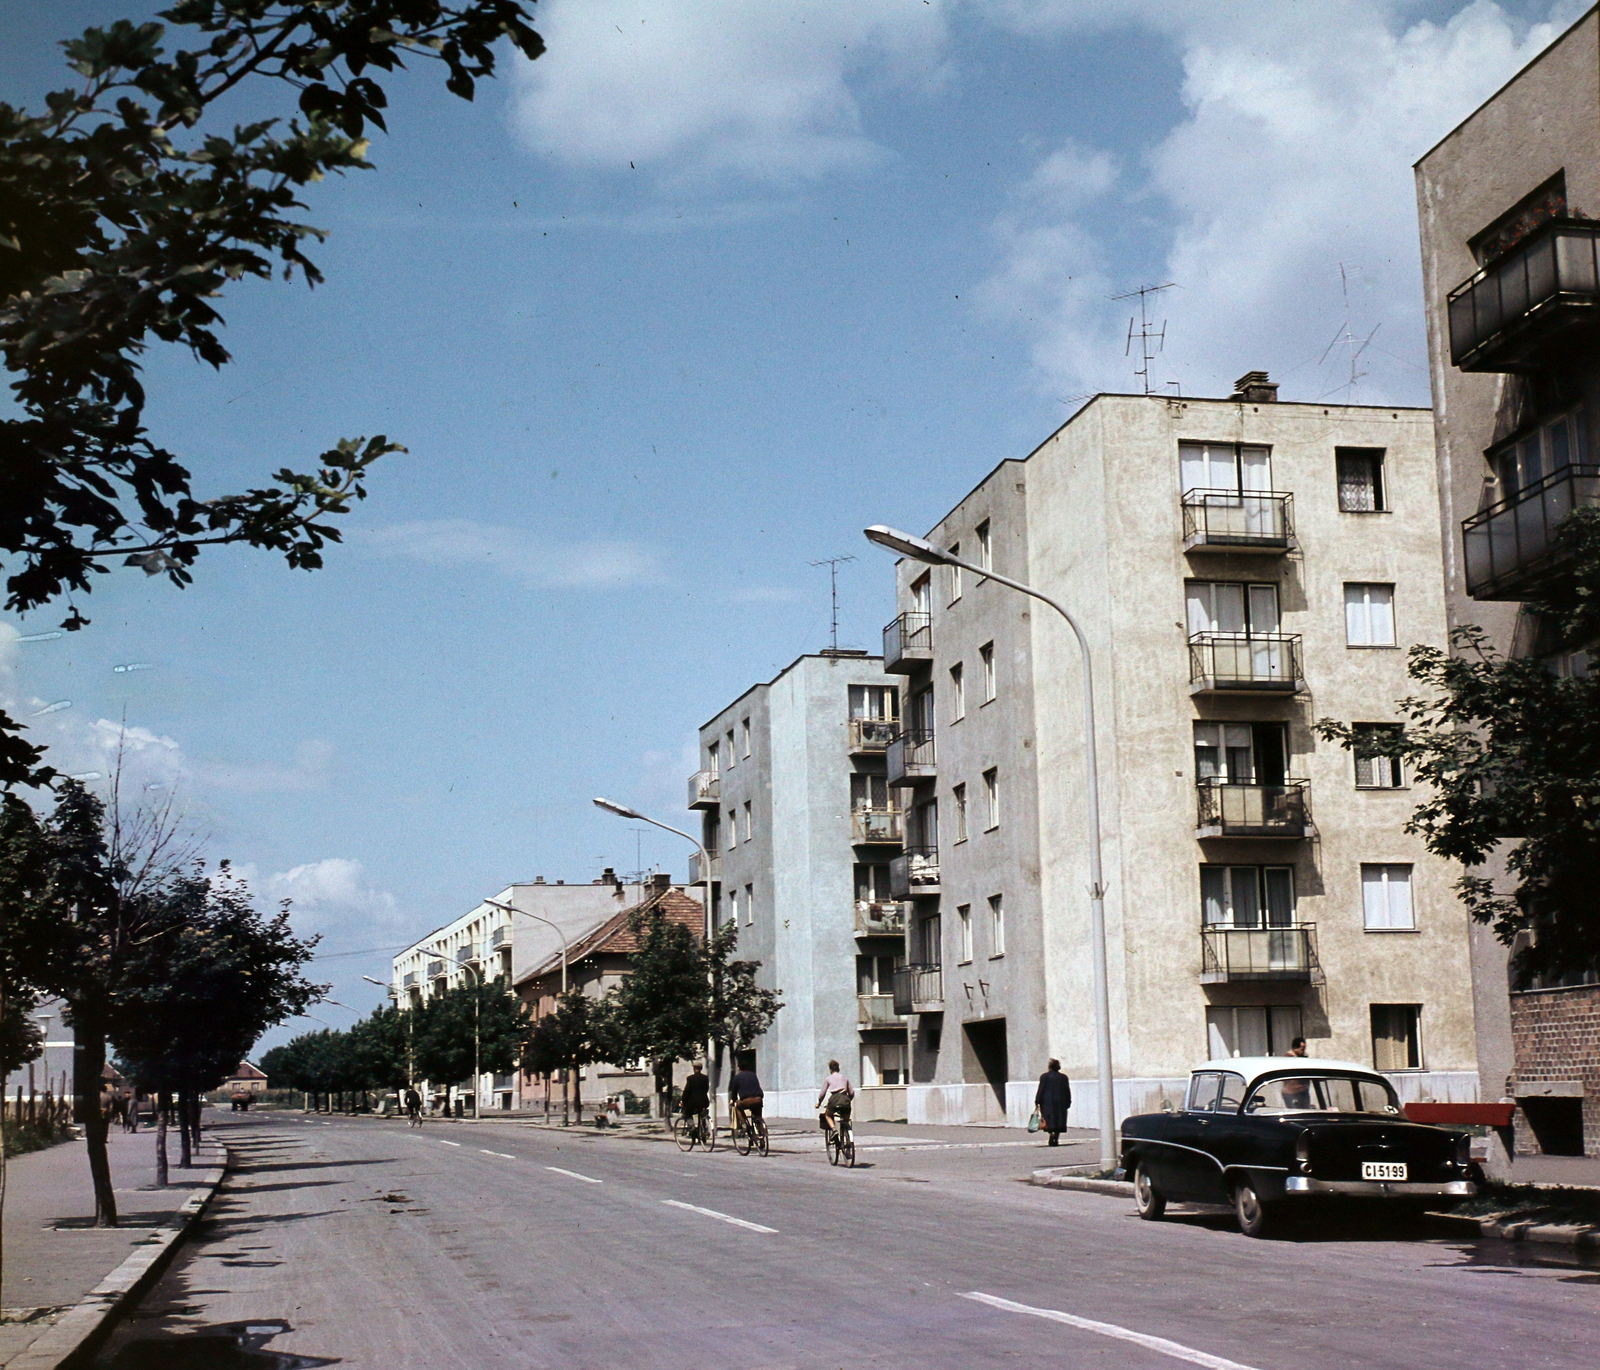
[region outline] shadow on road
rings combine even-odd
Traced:
[[[340,1358],[315,1357],[267,1350],[267,1342],[293,1329],[287,1321],[276,1319],[217,1325],[172,1335],[134,1339],[122,1345],[108,1365],[115,1370],[299,1370],[338,1363]]]

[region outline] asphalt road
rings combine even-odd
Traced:
[[[679,1152],[671,1144],[506,1125],[319,1120],[286,1113],[217,1121],[239,1163],[197,1235],[97,1362],[127,1370],[144,1367],[294,1365],[519,1367],[979,1367],[1017,1364],[1164,1370],[1183,1364],[1255,1370],[1455,1370],[1478,1365],[1593,1368],[1600,1303],[1600,1268],[1561,1250],[1451,1239],[1405,1229],[1314,1229],[1287,1241],[1250,1241],[1220,1215],[1179,1213],[1156,1225],[1140,1222],[1123,1199],[1030,1187],[1020,1181],[1054,1154],[999,1132],[1000,1146],[918,1145],[918,1128],[882,1128],[862,1142],[857,1170],[829,1168],[810,1133],[780,1139],[770,1158]],[[218,1335],[246,1347],[231,1356]]]

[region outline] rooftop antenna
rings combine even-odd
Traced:
[[[1342,342],[1346,345],[1348,355],[1349,379],[1345,385],[1333,388],[1347,390],[1347,403],[1355,403],[1357,383],[1369,373],[1358,370],[1359,359],[1371,342],[1381,325],[1381,320],[1364,339],[1358,339],[1350,329],[1351,314],[1348,290],[1348,275],[1345,263],[1339,262],[1342,296],[1344,301],[1346,317],[1335,336],[1319,359],[1319,366],[1325,363],[1332,350]]]
[[[840,556],[832,558],[821,559],[808,563],[814,567],[827,565],[830,571],[831,607],[831,651],[838,652],[838,613],[837,590],[837,565],[857,561],[855,556]]]
[[[1162,320],[1159,330],[1154,327],[1148,315],[1148,298],[1174,286],[1177,283],[1169,282],[1161,285],[1142,286],[1134,290],[1110,298],[1115,301],[1139,298],[1138,326],[1136,331],[1134,319],[1130,318],[1124,356],[1131,355],[1132,342],[1136,336],[1141,342],[1141,366],[1135,369],[1135,375],[1141,378],[1144,395],[1153,394],[1150,379],[1150,364],[1163,349],[1166,321]]]

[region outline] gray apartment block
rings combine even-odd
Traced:
[[[893,1010],[892,979],[904,953],[903,904],[889,893],[890,864],[902,851],[902,816],[885,783],[885,752],[898,727],[898,679],[883,672],[881,660],[861,652],[831,651],[799,658],[769,683],[754,686],[700,728],[701,770],[689,780],[689,806],[702,814],[703,843],[710,855],[717,923],[738,921],[740,957],[761,961],[760,982],[780,991],[785,1005],[772,1028],[755,1046],[755,1062],[773,1115],[804,1116],[832,1058],[863,1087],[863,1116],[904,1117],[902,1076],[906,1053],[906,1018]]]

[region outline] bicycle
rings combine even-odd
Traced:
[[[760,1114],[740,1109],[739,1118],[734,1127],[734,1142],[739,1155],[748,1155],[753,1149],[763,1156],[769,1155],[769,1137],[764,1119]]]
[[[706,1110],[692,1116],[679,1114],[673,1120],[673,1136],[680,1150],[690,1152],[696,1144],[702,1145],[708,1153],[714,1150],[716,1138],[716,1128]]]
[[[833,1127],[827,1129],[825,1145],[830,1164],[836,1166],[842,1162],[853,1169],[855,1162],[855,1146],[850,1113],[844,1109],[833,1114]]]

